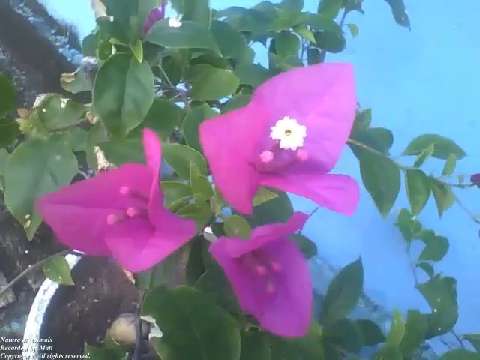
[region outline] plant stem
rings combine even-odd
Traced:
[[[407,166],[401,164],[393,158],[388,155],[381,152],[373,148],[366,144],[351,138],[350,137],[347,141],[348,144],[360,147],[361,148],[372,153],[390,160],[399,168],[403,171],[410,170],[419,170],[415,167]],[[470,210],[466,207],[453,191],[450,191],[454,197],[455,201],[464,212],[476,223],[480,223],[480,219]],[[474,184],[464,184],[450,183],[446,181],[441,180],[441,177],[438,178],[433,176],[429,176],[445,186],[459,188],[463,189],[468,188],[474,186]]]
[[[64,250],[49,256],[32,265],[30,265],[13,279],[5,286],[0,289],[0,297],[1,299],[3,295],[17,283],[30,273],[36,270],[42,266],[53,258],[57,256],[64,256],[71,252],[71,250]]]

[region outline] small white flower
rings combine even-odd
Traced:
[[[61,101],[60,106],[63,110],[66,107],[69,100],[70,99],[62,98]]]
[[[169,27],[174,28],[180,28],[182,25],[181,18],[179,17],[171,17],[170,19],[169,17],[168,23]]]
[[[271,132],[270,137],[274,140],[278,140],[280,148],[283,149],[296,151],[299,147],[300,148],[304,146],[304,141],[307,135],[307,130],[306,126],[299,124],[297,120],[286,115],[285,117],[277,121],[275,125],[271,128]]]

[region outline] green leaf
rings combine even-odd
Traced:
[[[242,95],[236,95],[234,96],[221,107],[222,113],[224,113],[237,109],[246,105],[250,102],[251,95],[246,95],[240,94]]]
[[[221,69],[205,64],[199,64],[191,67],[187,76],[192,86],[191,95],[194,100],[204,101],[209,100],[216,100],[233,94],[239,86],[240,82],[236,75],[230,70]]]
[[[78,124],[85,120],[87,109],[84,105],[76,102],[74,100],[66,99],[59,95],[52,94],[45,97],[38,106],[38,116],[43,125],[49,130],[57,130],[67,128]]]
[[[297,245],[300,251],[302,252],[306,259],[309,259],[317,255],[317,247],[315,243],[311,240],[305,236],[301,234],[295,234],[290,237]]]
[[[357,325],[354,321],[346,319],[340,319],[324,329],[323,337],[325,342],[332,343],[336,346],[347,351],[351,353],[355,353],[359,352],[362,346],[362,335]]]
[[[363,182],[367,190],[370,194],[381,214],[385,216],[389,213],[396,200],[400,190],[400,170],[396,164],[390,159],[363,149],[358,149],[356,155],[360,162],[360,169]]]
[[[207,295],[217,304],[232,313],[236,313],[237,314],[241,312],[235,295],[234,294],[229,281],[226,277],[222,269],[218,264],[214,263],[212,259],[208,258],[205,262],[206,263],[207,271],[202,274],[195,284],[196,289],[197,288]]]
[[[311,327],[309,332],[304,338],[293,339],[273,337],[271,339],[271,360],[326,360],[322,343],[322,330],[318,323],[314,322]]]
[[[405,333],[402,340],[400,344],[400,348],[402,352],[406,358],[411,358],[415,351],[421,346],[424,341],[425,336],[428,329],[428,324],[427,320],[425,316],[416,310],[412,310],[408,312],[405,328]]]
[[[43,266],[43,272],[47,278],[62,285],[66,285],[70,286],[74,285],[73,278],[72,280],[70,268],[66,260],[63,256],[54,256],[46,262]]]
[[[363,287],[363,266],[360,258],[358,260],[348,265],[340,271],[330,284],[326,295],[322,315],[323,323],[331,324],[338,320],[343,318],[349,314],[357,304],[362,293]]]
[[[238,215],[233,215],[224,219],[224,230],[227,236],[240,238],[245,239],[249,239],[251,234],[251,228],[247,221],[242,217]]]
[[[357,25],[352,23],[348,24],[347,25],[347,26],[349,29],[352,36],[353,37],[355,38],[356,37],[359,35],[359,29]]]
[[[254,227],[271,223],[278,222],[286,222],[293,214],[293,208],[290,200],[287,194],[283,193],[279,193],[277,197],[273,199],[263,203],[260,205],[255,207],[252,215],[249,219],[250,224]]]
[[[172,290],[159,288],[147,294],[144,304],[143,311],[145,315],[153,316],[164,334],[162,338],[155,340],[154,345],[157,352],[162,358],[170,360],[189,360],[193,359],[206,360],[240,360],[241,342],[239,327],[235,320],[224,310],[209,300],[207,296],[192,288],[182,286]]]
[[[343,5],[343,0],[321,0],[318,7],[318,13],[319,13],[327,18],[332,19],[336,18],[340,11]]]
[[[384,0],[390,5],[392,13],[396,22],[400,25],[405,27],[410,28],[410,21],[403,0]]]
[[[385,346],[381,348],[377,354],[376,354],[374,359],[377,360],[404,360],[404,358],[398,346],[385,345]]]
[[[139,136],[132,138],[128,138],[114,139],[108,142],[102,143],[99,145],[101,149],[104,153],[107,160],[117,166],[122,164],[129,163],[144,163],[143,147]]]
[[[254,87],[254,88],[258,86],[270,78],[271,74],[268,70],[259,64],[241,64],[235,68],[235,73],[239,79],[241,85],[248,85]]]
[[[137,40],[133,45],[130,45],[130,46],[132,53],[138,62],[141,63],[143,62],[143,43],[141,40]]]
[[[480,352],[480,334],[468,334],[463,336],[466,340],[470,342],[472,346],[476,349],[477,352]]]
[[[443,354],[440,360],[480,360],[480,355],[479,353],[475,353],[464,349],[456,349]]]
[[[433,144],[434,146],[434,151],[432,155],[434,157],[445,160],[448,159],[449,155],[453,154],[459,159],[464,158],[466,154],[454,141],[442,136],[434,134],[426,134],[418,137],[411,141],[410,143],[404,151],[404,155],[417,155],[419,154]]]
[[[282,0],[280,4],[281,7],[289,10],[298,12],[302,11],[302,10],[304,6],[304,0]]]
[[[394,140],[393,134],[390,130],[383,128],[379,127],[373,128],[368,127],[370,123],[366,124],[366,123],[363,124],[359,121],[368,121],[368,116],[365,120],[358,120],[357,124],[353,131],[352,135],[352,139],[362,143],[384,154],[388,154],[390,149],[393,144]],[[361,115],[358,115],[357,118],[361,119]],[[353,146],[354,151],[358,147]],[[367,128],[363,127],[367,126]]]
[[[421,262],[416,265],[419,269],[420,267],[431,279],[434,275],[434,270],[433,266],[429,263],[425,262]]]
[[[424,163],[433,153],[435,149],[435,148],[434,144],[430,144],[427,148],[423,149],[418,155],[416,160],[414,164],[414,167],[421,167]]]
[[[436,234],[432,231],[425,230],[420,234],[420,238],[426,245],[421,254],[418,260],[425,261],[440,261],[446,255],[448,251],[449,245],[448,239],[444,237],[435,235]]]
[[[402,318],[401,313],[395,310],[392,320],[389,332],[386,339],[386,344],[392,346],[398,347],[400,345],[405,334],[405,323]]]
[[[213,21],[211,29],[213,35],[217,43],[224,58],[233,59],[241,63],[248,61],[250,54],[250,50],[248,46],[246,38],[229,24],[222,21]]]
[[[323,31],[315,32],[315,37],[316,43],[319,48],[329,52],[336,53],[342,52],[346,46],[346,40],[341,29],[339,28],[333,31]]]
[[[422,226],[420,222],[414,218],[413,214],[407,209],[402,209],[399,214],[395,225],[398,227],[406,241],[409,242],[416,238],[422,229]]]
[[[19,134],[19,128],[18,123],[12,120],[0,117],[0,148],[9,146],[14,143]]]
[[[302,24],[295,26],[293,29],[295,32],[305,40],[306,40],[314,44],[316,43],[316,40],[313,32],[304,24]]]
[[[267,189],[268,188],[260,187],[257,192],[254,198],[253,203],[255,207],[260,205],[271,200],[275,199],[279,195],[277,193]]]
[[[442,175],[444,176],[448,176],[452,175],[455,170],[457,161],[456,155],[454,154],[450,154],[447,159],[445,163],[444,167],[442,171]]]
[[[183,125],[183,130],[185,138],[186,143],[191,147],[201,152],[201,147],[199,141],[199,127],[201,123],[205,120],[213,117],[219,114],[205,103],[201,104],[201,105],[192,107],[187,113]]]
[[[24,225],[28,236],[32,238],[40,222],[40,218],[34,210],[34,203],[39,196],[45,193],[54,191],[71,181],[78,170],[77,161],[69,146],[58,138],[51,138],[47,140],[34,139],[28,140],[19,145],[10,156],[5,167],[4,181],[5,185],[5,202],[7,207],[19,222]]]
[[[427,282],[416,286],[425,298],[433,312],[427,316],[429,326],[427,334],[428,338],[447,333],[453,328],[458,318],[457,292],[456,289],[456,280],[452,278],[436,276]]]
[[[356,325],[360,333],[362,338],[362,342],[364,346],[371,346],[376,345],[385,341],[385,337],[382,331],[378,325],[374,322],[370,320],[366,319],[360,319],[356,321]]]
[[[141,64],[127,55],[123,54],[118,54],[113,56],[102,65],[96,77],[93,95],[93,107],[105,124],[109,131],[116,135],[124,135],[137,126],[143,121],[149,111],[154,99],[153,75],[149,64],[145,62]]]
[[[190,167],[190,182],[193,193],[199,200],[209,200],[214,194],[212,187],[206,175],[203,175],[195,164],[191,162]]]
[[[61,85],[64,90],[73,94],[77,94],[81,92],[91,91],[93,87],[93,81],[91,73],[89,73],[87,69],[83,68],[79,68],[78,70],[73,73],[65,73],[61,75]]]
[[[181,199],[188,198],[193,196],[192,188],[187,184],[174,181],[161,181],[161,187],[164,193],[166,206],[170,208],[172,204]]]
[[[442,217],[443,213],[454,204],[455,200],[454,194],[452,192],[450,186],[444,184],[432,178],[431,177],[431,181],[430,185],[433,193],[437,208],[439,216]]]
[[[271,351],[269,342],[266,334],[255,330],[251,330],[242,332],[242,337],[241,356],[240,360],[271,360]]]
[[[166,140],[173,132],[175,128],[180,126],[185,115],[185,110],[181,108],[169,101],[164,99],[156,98],[153,103],[141,126],[150,128],[158,133],[162,140]]]
[[[170,27],[168,24],[168,20],[161,20],[155,24],[147,35],[145,41],[172,49],[199,49],[212,50],[217,53],[221,53],[212,34],[207,28],[195,22],[189,21],[182,21],[182,26],[178,28]]]
[[[12,111],[15,109],[16,97],[16,92],[14,87],[11,81],[4,75],[0,73],[0,116]]]
[[[288,58],[289,56],[293,56],[297,57],[300,49],[300,40],[298,36],[288,31],[282,31],[274,36],[276,54],[283,58]]]
[[[189,0],[185,0],[183,7],[183,15],[184,13],[183,20],[190,20],[198,23],[202,25],[207,28],[210,26],[211,16],[211,11],[209,7],[209,0],[197,0],[193,1]]]
[[[431,189],[430,188],[430,183],[429,179],[422,170],[413,169],[415,170],[406,170],[405,175],[406,187],[411,209],[413,214],[416,215],[422,211],[426,204],[430,196]]]
[[[184,179],[190,179],[190,163],[195,164],[200,171],[201,174],[207,175],[207,165],[206,161],[202,155],[196,150],[190,147],[184,145],[178,144],[163,144],[163,155],[165,160],[175,171],[178,175]]]

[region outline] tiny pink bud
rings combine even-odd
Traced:
[[[136,208],[132,207],[128,207],[126,211],[127,216],[131,218],[138,216],[140,214],[140,210]]]
[[[309,156],[307,151],[303,149],[299,149],[296,153],[297,158],[301,161],[307,161]]]
[[[268,151],[263,151],[260,155],[260,160],[264,163],[270,163],[274,158],[274,153],[271,151],[270,151],[266,150]]]
[[[106,220],[108,225],[113,225],[117,223],[120,219],[117,214],[109,214]]]

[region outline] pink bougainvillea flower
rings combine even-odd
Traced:
[[[329,174],[336,162],[349,136],[355,115],[356,101],[352,66],[345,64],[320,64],[308,67],[294,69],[272,78],[256,89],[249,105],[204,122],[200,128],[201,143],[210,165],[215,182],[226,200],[238,211],[248,214],[252,212],[252,201],[259,186],[265,186],[300,195],[313,200],[320,205],[345,214],[351,214],[355,211],[360,193],[356,182],[348,176]]]
[[[288,236],[302,228],[308,216],[302,213],[295,213],[287,223],[280,223],[261,226],[253,230],[251,239],[247,240],[236,238],[221,237],[211,245],[210,250],[213,256],[222,267],[228,278],[243,310],[255,317],[263,328],[277,335],[285,337],[300,337],[306,334],[311,323],[313,295],[312,284],[309,270],[306,262],[302,254]]]
[[[196,227],[194,222],[176,216],[163,206],[163,195],[160,191],[159,181],[161,161],[161,145],[157,136],[150,130],[144,129],[143,140],[147,164],[126,164],[116,169],[106,171],[91,179],[78,182],[52,193],[46,194],[38,200],[37,207],[45,222],[49,224],[61,242],[70,247],[84,252],[89,255],[112,256],[125,268],[134,272],[146,270],[162,260],[190,240],[196,232]]]
[[[162,0],[161,5],[151,10],[145,21],[143,26],[143,30],[145,34],[152,28],[155,23],[163,19],[164,19],[165,15],[166,7],[166,0]]]

